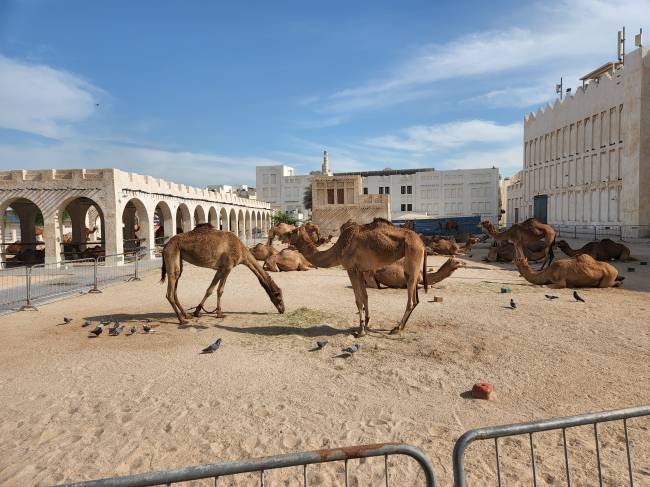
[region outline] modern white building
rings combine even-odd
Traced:
[[[495,223],[499,220],[500,209],[499,170],[495,167],[482,169],[436,170],[432,168],[407,169],[344,173],[338,173],[334,175],[359,175],[363,178],[363,194],[386,194],[390,196],[390,211],[393,219],[400,219],[404,214],[417,213],[436,218],[471,216],[477,215],[484,219],[489,219]]]
[[[647,47],[642,47],[625,56],[624,61],[608,63],[583,77],[584,86],[577,88],[576,93],[527,115],[524,120],[523,169],[509,181],[507,223],[512,224],[534,216],[551,224],[586,225],[620,225],[626,227],[625,235],[650,235],[650,122],[650,58]]]
[[[257,195],[259,199],[270,203],[272,209],[285,212],[301,220],[308,219],[310,212],[304,207],[304,198],[305,192],[311,185],[311,176],[316,175],[331,175],[327,152],[325,149],[323,157],[322,172],[314,171],[307,175],[296,175],[292,167],[284,165],[256,166],[256,185]]]

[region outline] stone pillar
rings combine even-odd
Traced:
[[[43,236],[45,247],[45,264],[57,264],[61,262],[61,224],[59,217],[64,212],[60,212],[55,209],[55,210],[47,214],[43,214],[44,221]]]
[[[104,217],[103,221],[102,230],[105,252],[107,256],[117,254],[122,254],[124,249],[123,248],[122,228],[121,219],[118,221],[114,211],[104,213]]]
[[[136,210],[135,206],[126,206],[122,213],[122,226],[123,246],[125,250],[131,250],[135,245],[136,234],[135,230],[136,216]]]
[[[71,203],[67,208],[69,215],[70,215],[72,228],[71,234],[72,244],[78,245],[78,249],[80,252],[85,249],[86,235],[85,231],[87,206],[83,204],[78,200]],[[73,256],[66,256],[69,258]]]

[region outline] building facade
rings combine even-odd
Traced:
[[[583,78],[584,86],[578,88],[575,94],[526,116],[524,121],[523,168],[508,185],[508,225],[534,216],[555,225],[619,225],[627,227],[627,234],[649,235],[650,231],[650,108],[650,58],[647,47],[642,47],[625,56],[624,63],[608,63]]]
[[[390,214],[397,220],[403,215],[416,213],[438,218],[480,215],[482,219],[488,219],[496,223],[500,213],[499,171],[496,167],[483,169],[451,170],[436,170],[432,168],[390,170],[347,173],[338,173],[334,175],[358,175],[362,177],[363,193],[368,194],[374,193],[390,196]]]

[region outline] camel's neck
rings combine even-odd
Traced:
[[[271,289],[270,284],[272,280],[268,274],[259,264],[255,258],[249,250],[244,246],[245,251],[242,262],[245,265],[253,272],[264,289],[268,291]]]
[[[507,231],[501,232],[500,233],[496,231],[496,229],[492,226],[490,226],[486,228],[487,231],[494,239],[499,240],[508,240],[508,238]]]
[[[444,264],[438,271],[434,272],[427,273],[427,285],[433,285],[449,277],[457,269],[449,267],[445,267]]]
[[[533,284],[541,285],[549,283],[546,277],[546,271],[541,271],[537,272],[532,270],[528,264],[517,264],[517,267],[521,275],[529,282]]]
[[[567,255],[572,257],[576,255],[578,252],[578,251],[570,247],[571,246],[567,243],[562,249],[563,252]]]
[[[319,251],[317,247],[310,239],[300,238],[295,244],[298,249],[307,259],[313,266],[325,268],[332,267],[340,264],[340,260],[337,246],[338,242],[333,246],[331,248],[324,251]]]

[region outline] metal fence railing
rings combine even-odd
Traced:
[[[604,238],[609,238],[621,240],[641,239],[650,238],[650,226],[646,225],[550,225],[556,230],[558,238],[589,239],[598,240]]]
[[[27,309],[34,309],[35,305],[51,301],[60,297],[82,292],[100,292],[100,288],[112,283],[139,280],[142,273],[161,268],[161,259],[152,258],[150,249],[140,248],[135,251],[86,259],[69,260],[52,264],[42,264],[4,269],[0,269],[0,312],[6,312]]]
[[[533,486],[537,486],[539,481],[537,468],[538,456],[534,434],[542,432],[554,431],[561,433],[552,445],[561,444],[563,449],[563,464],[560,468],[564,471],[564,483],[555,472],[556,482],[572,486],[572,470],[567,439],[567,430],[581,426],[592,426],[593,441],[595,452],[593,464],[597,471],[598,484],[603,487],[602,450],[598,424],[622,420],[622,428],[618,435],[625,444],[625,464],[624,468],[628,486],[634,487],[633,458],[628,425],[628,419],[644,416],[650,416],[650,406],[639,407],[545,420],[533,422],[475,429],[467,432],[458,439],[455,445],[453,455],[454,487],[467,487],[465,464],[466,449],[471,443],[482,440],[494,440],[494,469],[497,486],[502,486],[503,456],[500,452],[500,439],[522,435],[527,435],[528,451],[528,459],[530,463],[530,474]],[[485,476],[476,485],[487,485]],[[586,443],[580,442],[582,449],[586,449]],[[523,477],[521,470],[517,476]],[[619,482],[615,485],[624,485]]]
[[[295,467],[303,467],[292,483],[282,483],[282,485],[300,485],[307,487],[310,483],[310,473],[308,465],[336,462],[344,462],[341,477],[334,485],[349,486],[349,460],[376,457],[383,457],[381,483],[386,486],[423,485],[427,487],[435,487],[436,483],[433,468],[429,460],[421,450],[411,445],[386,443],[386,444],[366,445],[286,454],[262,458],[195,466],[128,476],[108,478],[83,482],[64,484],[58,487],[139,487],[159,485],[170,485],[174,483],[213,478],[215,487],[223,477],[255,472],[259,476],[258,483],[261,487],[266,485],[265,475],[267,471]],[[417,462],[421,473],[421,481],[405,483],[403,479],[390,474],[388,456],[408,456]]]

